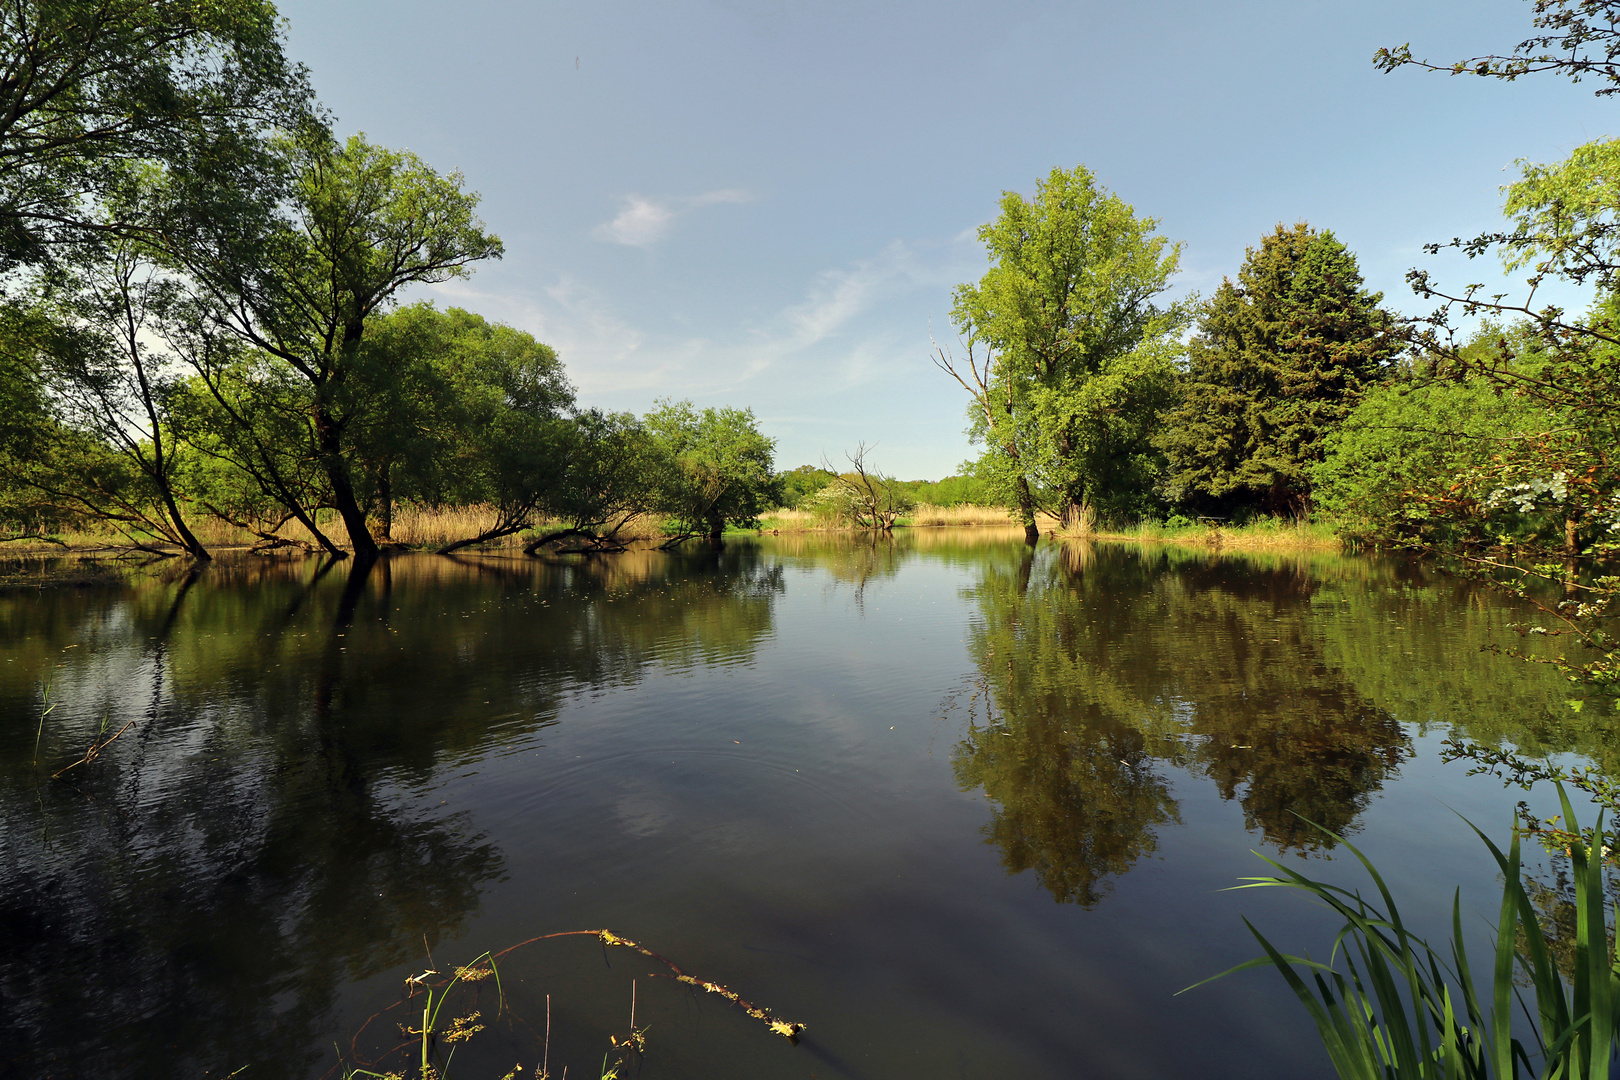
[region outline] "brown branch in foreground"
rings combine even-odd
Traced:
[[[516,950],[539,941],[574,936],[590,936],[599,939],[603,945],[629,948],[666,966],[675,980],[720,996],[762,1022],[773,1032],[797,1045],[799,1033],[805,1030],[806,1025],[781,1019],[767,1009],[749,1002],[722,985],[691,976],[669,959],[639,943],[605,929],[566,931],[535,936],[488,956],[491,966]],[[392,1003],[366,1019],[351,1037],[350,1051],[356,1062],[360,1060],[358,1049],[359,1039],[372,1022],[384,1014],[414,999],[416,988],[427,986],[424,977],[412,976],[406,980],[410,993],[407,997]],[[385,1052],[382,1059],[416,1042],[413,1038]],[[453,979],[447,976],[439,986],[448,985]],[[439,975],[435,969],[423,975]]]
[[[765,1023],[770,1030],[796,1043],[799,1032],[805,1029],[805,1024],[782,1020],[763,1007],[751,1004],[724,986],[690,976],[670,960],[638,943],[615,934],[609,930],[603,928],[598,933],[604,945],[627,947],[667,966],[671,971],[676,981],[698,987],[708,992],[718,994],[744,1010],[747,1014]],[[655,972],[651,977],[658,977]]]
[[[118,738],[134,724],[135,720],[131,719],[113,735],[100,742],[92,741],[84,756],[51,774],[51,780],[59,777],[65,772],[94,760],[100,752]]]

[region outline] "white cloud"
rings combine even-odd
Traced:
[[[634,195],[626,197],[625,206],[613,220],[598,226],[594,232],[599,239],[630,246],[646,246],[663,238],[674,218],[674,213],[668,206]]]
[[[744,189],[720,189],[696,195],[659,201],[632,194],[625,197],[624,206],[612,220],[597,226],[592,232],[598,239],[627,246],[648,246],[664,238],[677,217],[700,207],[721,204],[733,204],[751,201],[753,196]]]

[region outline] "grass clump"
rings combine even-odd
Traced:
[[[1575,893],[1574,943],[1567,976],[1548,948],[1535,906],[1521,874],[1520,839],[1517,830],[1506,853],[1474,827],[1495,860],[1504,880],[1487,994],[1480,995],[1465,946],[1459,893],[1454,896],[1450,945],[1437,950],[1405,925],[1389,888],[1365,855],[1342,838],[1335,838],[1362,863],[1376,888],[1377,900],[1308,877],[1266,857],[1278,875],[1251,878],[1240,888],[1279,887],[1301,890],[1344,918],[1327,964],[1282,953],[1245,918],[1265,954],[1221,974],[1270,965],[1281,974],[1311,1016],[1338,1075],[1345,1080],[1501,1080],[1531,1076],[1551,1080],[1608,1080],[1615,1066],[1616,1031],[1620,1024],[1620,972],[1605,915],[1602,858],[1606,851],[1602,815],[1591,833],[1582,834],[1562,785],[1558,788],[1565,821],[1571,823],[1568,851]],[[1521,1038],[1513,1034],[1515,1005],[1525,1018]]]

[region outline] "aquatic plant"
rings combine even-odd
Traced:
[[[1217,976],[1270,965],[1282,975],[1312,1018],[1337,1073],[1346,1080],[1500,1080],[1532,1076],[1555,1080],[1608,1080],[1615,1063],[1615,1041],[1620,1022],[1620,976],[1605,919],[1602,862],[1604,830],[1601,812],[1589,843],[1577,825],[1566,836],[1575,897],[1575,939],[1568,981],[1550,952],[1521,872],[1519,835],[1516,831],[1507,854],[1470,823],[1497,863],[1504,881],[1488,999],[1478,993],[1464,942],[1460,893],[1454,894],[1450,948],[1438,950],[1407,927],[1383,878],[1365,855],[1342,838],[1337,840],[1361,862],[1377,890],[1378,903],[1357,892],[1317,881],[1261,855],[1279,874],[1246,879],[1238,888],[1277,887],[1300,889],[1344,918],[1327,964],[1283,953],[1245,918],[1244,922],[1266,953]],[[1525,1039],[1513,1035],[1514,1003],[1526,1016]],[[1558,787],[1565,821],[1574,826],[1575,816],[1563,786]]]
[[[625,947],[667,967],[669,975],[652,974],[719,996],[794,1044],[806,1025],[785,1020],[718,983],[692,976],[672,961],[644,945],[607,929],[560,932],[537,936],[496,953],[486,951],[467,964],[455,967],[447,974],[432,966],[406,978],[406,997],[369,1018],[351,1038],[350,1055],[355,1063],[342,1065],[342,1080],[448,1080],[450,1063],[458,1046],[485,1029],[483,1011],[477,1006],[476,985],[493,978],[496,989],[495,1018],[508,1008],[497,963],[518,949],[539,941],[591,935],[605,947]],[[399,1006],[413,1006],[422,1000],[420,1024],[398,1023],[397,1028],[406,1041],[385,1052],[379,1060],[362,1062],[357,1045],[371,1023]],[[636,1026],[636,985],[633,980],[629,1034],[609,1034],[609,1046],[600,1065],[599,1080],[617,1080],[634,1056],[645,1052],[647,1028]],[[549,1073],[551,1019],[548,993],[541,1066],[529,1074],[535,1080],[559,1080]],[[411,1060],[408,1072],[397,1068],[381,1071],[390,1057],[408,1052]],[[502,1080],[515,1080],[523,1071],[518,1064]],[[473,988],[472,1000],[465,1002],[457,991]],[[441,1064],[437,1056],[441,1044],[450,1047]]]

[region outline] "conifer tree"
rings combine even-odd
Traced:
[[[1322,440],[1352,409],[1364,388],[1379,379],[1398,349],[1389,314],[1381,308],[1382,294],[1367,291],[1354,256],[1329,230],[1316,231],[1304,223],[1279,227],[1248,252],[1236,282],[1226,279],[1210,300],[1190,349],[1181,402],[1168,417],[1159,443],[1170,459],[1181,499],[1211,500],[1228,509],[1263,507],[1277,513],[1305,514],[1311,508],[1310,466],[1322,457]]]

